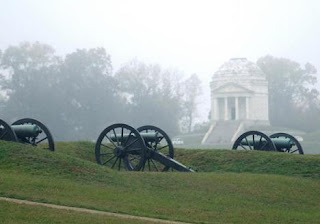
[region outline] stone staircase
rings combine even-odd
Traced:
[[[234,141],[234,137],[237,132],[239,132],[239,128],[241,128],[241,121],[218,121],[210,128],[208,132],[204,138],[202,142],[202,144],[230,144]]]

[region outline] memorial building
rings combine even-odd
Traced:
[[[210,85],[211,89],[211,114],[210,127],[202,141],[203,144],[227,144],[233,141],[243,130],[253,126],[262,125],[269,125],[268,108],[268,83],[265,75],[255,63],[249,61],[245,58],[232,58],[221,66],[214,74]]]

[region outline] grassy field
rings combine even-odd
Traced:
[[[19,223],[30,224],[66,223],[70,224],[74,223],[79,224],[86,224],[91,223],[100,224],[104,223],[123,224],[123,223],[130,224],[147,224],[151,222],[149,221],[137,220],[115,217],[93,214],[83,213],[71,211],[49,208],[38,206],[22,205],[4,201],[0,201],[0,216],[1,218],[0,223],[13,224]],[[155,221],[151,223],[156,223]]]
[[[282,153],[255,152],[246,152],[226,150],[188,150],[178,149],[176,159],[198,170],[198,173],[185,173],[173,172],[161,173],[139,172],[118,172],[95,164],[93,148],[93,143],[87,142],[65,142],[57,143],[56,152],[41,151],[29,146],[5,142],[0,142],[0,196],[78,207],[172,220],[197,223],[320,223],[320,155],[290,155]],[[1,202],[0,220],[6,220],[6,223],[31,223],[66,223],[77,222],[77,215],[70,212],[61,215],[53,209],[41,208],[31,209],[27,206],[15,205],[5,202]],[[96,223],[132,223],[115,218],[106,221],[105,217],[99,217],[83,214],[83,220]],[[39,209],[39,217],[35,213]]]

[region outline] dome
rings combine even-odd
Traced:
[[[261,77],[265,78],[265,76],[261,69],[254,63],[249,61],[245,58],[231,58],[230,60],[226,62],[214,73],[213,77],[237,76],[252,76]]]

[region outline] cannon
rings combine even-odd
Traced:
[[[184,165],[173,159],[174,153],[173,145],[168,135],[161,129],[157,127],[149,125],[143,126],[136,129],[126,124],[117,123],[119,124],[114,124],[104,129],[99,136],[96,142],[95,149],[95,155],[97,164],[108,166],[113,169],[135,171],[167,171],[171,169],[187,172],[195,172],[192,169]]]
[[[0,140],[3,140],[23,143],[28,144],[52,151],[54,151],[54,143],[53,138],[48,128],[44,124],[39,121],[29,118],[25,118],[16,121],[11,125],[9,125],[4,121],[0,119]]]
[[[304,154],[303,149],[301,145],[297,139],[293,136],[289,134],[285,133],[276,133],[269,136],[261,132],[257,131],[248,131],[239,136],[233,145],[232,149],[236,150],[237,149],[250,150],[273,151]]]

